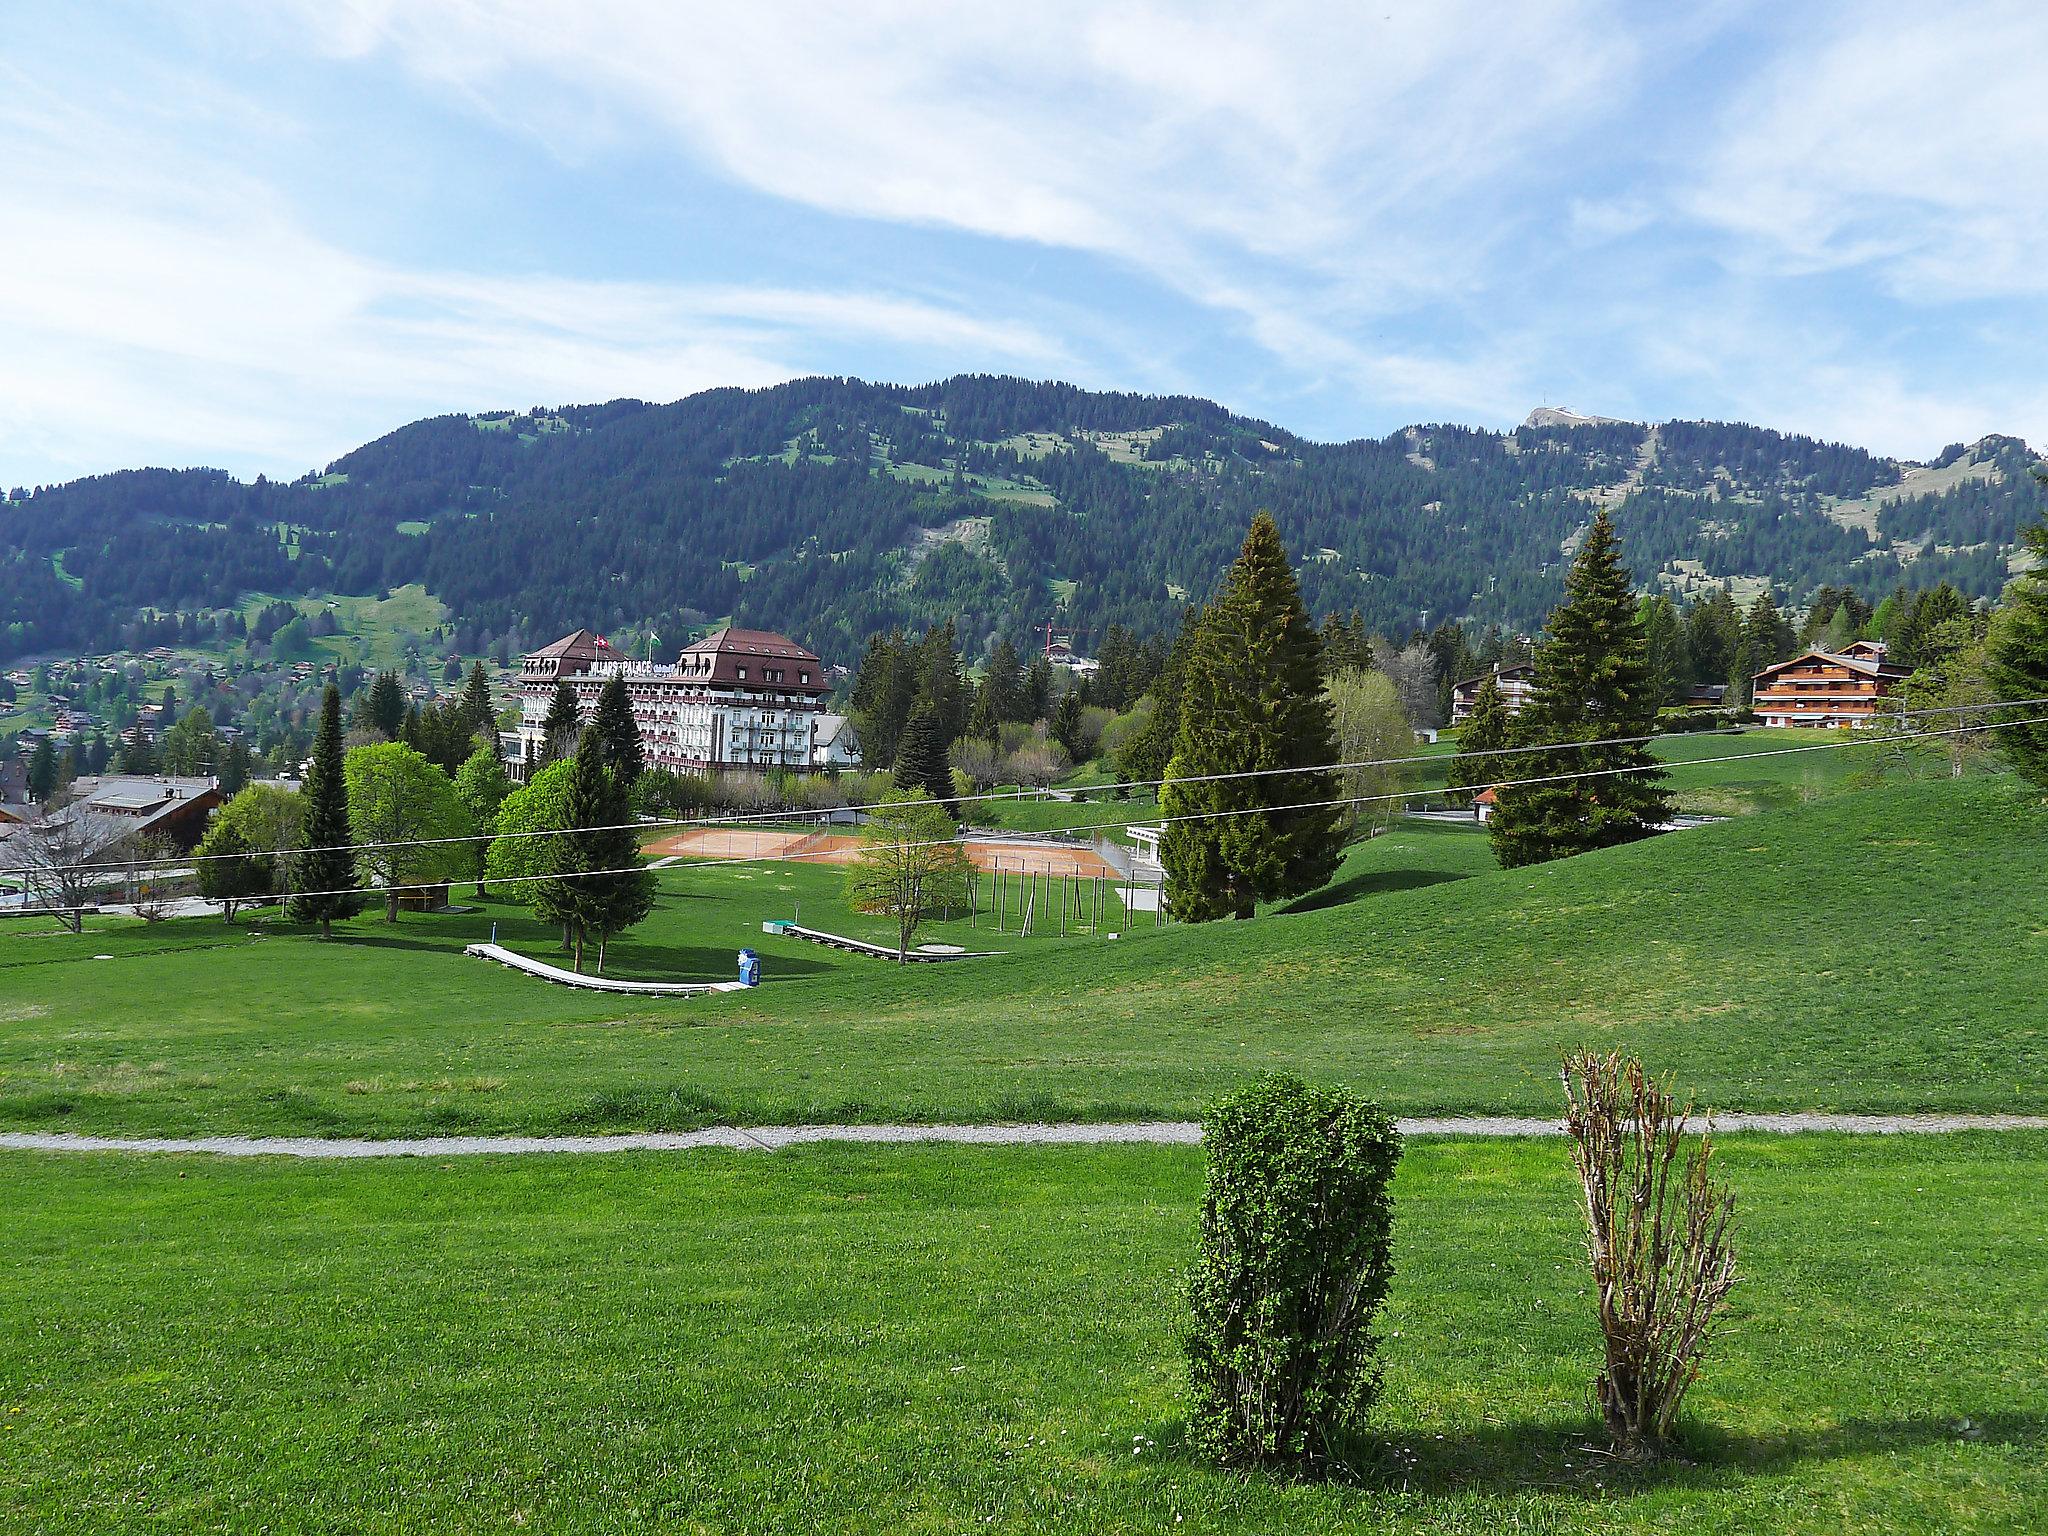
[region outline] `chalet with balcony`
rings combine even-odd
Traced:
[[[1752,684],[1752,709],[1765,726],[1851,728],[1868,724],[1879,713],[1881,700],[1909,676],[1908,669],[1886,660],[1881,642],[1858,642],[1839,653],[1811,651],[1755,673]]]
[[[1488,675],[1495,679],[1507,713],[1511,716],[1519,713],[1534,694],[1534,667],[1530,664],[1503,666],[1497,664],[1490,674],[1483,674],[1454,682],[1453,690],[1451,724],[1460,726],[1470,717],[1481,689]]]

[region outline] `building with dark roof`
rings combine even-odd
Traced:
[[[580,717],[587,722],[607,680],[622,676],[649,766],[676,771],[810,769],[856,765],[849,753],[850,736],[825,709],[832,686],[820,658],[782,634],[726,626],[685,647],[674,663],[635,662],[592,631],[579,630],[523,657],[518,685],[522,721],[504,740],[512,776],[523,779],[545,749],[545,722],[557,685],[566,683],[576,695]]]
[[[1757,672],[1752,679],[1752,709],[1766,726],[1856,727],[1870,723],[1879,714],[1880,700],[1911,674],[1907,668],[1887,660],[1881,642],[1856,642],[1839,654],[1813,650]]]

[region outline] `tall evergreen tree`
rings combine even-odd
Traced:
[[[1015,647],[1008,637],[996,640],[985,673],[984,687],[989,690],[991,707],[998,722],[1024,722],[1022,688],[1022,667]]]
[[[857,736],[862,745],[864,764],[871,768],[888,768],[894,763],[900,739],[917,696],[918,681],[912,649],[898,630],[872,635],[854,680],[851,703]]]
[[[1989,679],[2001,698],[2014,701],[2048,699],[2048,523],[2022,529],[2020,539],[2037,560],[2032,570],[2015,579],[2007,589],[2003,610],[1991,629]],[[2014,767],[2037,785],[2048,788],[2048,723],[2038,719],[2048,713],[2048,705],[2024,704],[2005,712],[2005,722],[2033,721],[2027,724],[2007,723],[1995,736]]]
[[[1657,704],[1627,570],[1621,564],[1613,525],[1604,509],[1597,514],[1567,577],[1565,600],[1554,612],[1536,655],[1533,694],[1513,724],[1513,744],[1609,741],[1647,735],[1654,725]],[[1646,837],[1669,815],[1660,782],[1666,777],[1644,745],[1619,744],[1519,753],[1507,759],[1501,778],[1525,779],[1582,773],[1602,775],[1500,789],[1490,828],[1494,849],[1504,868],[1534,863]]]
[[[642,920],[653,907],[654,876],[639,865],[639,849],[627,794],[607,760],[606,747],[593,720],[580,737],[570,773],[564,831],[550,840],[549,872],[554,878],[535,882],[537,909],[547,918],[563,924],[571,937],[575,970],[581,972],[587,945],[593,938],[598,945],[597,968],[601,973],[609,937]]]
[[[575,749],[581,730],[580,711],[574,689],[566,681],[558,683],[543,722],[543,737],[541,753],[542,766],[558,761]]]
[[[1070,760],[1078,766],[1085,757],[1081,740],[1082,708],[1079,690],[1070,688],[1063,694],[1052,712],[1048,733],[1067,753]]]
[[[1053,676],[1051,662],[1041,653],[1035,656],[1025,672],[1021,689],[1019,712],[1023,720],[1030,722],[1045,719],[1049,714],[1052,703]]]
[[[975,691],[973,704],[963,733],[965,737],[994,742],[999,741],[1001,718],[996,710],[995,691],[986,677]]]
[[[905,791],[920,791],[951,809],[954,794],[947,746],[941,740],[935,712],[929,699],[920,698],[907,719],[897,749],[893,773],[894,788]]]
[[[1692,683],[1728,683],[1736,663],[1736,652],[1741,640],[1742,616],[1726,586],[1717,586],[1709,597],[1694,604],[1687,613],[1687,641],[1693,667]]]
[[[1162,847],[1173,916],[1189,922],[1252,914],[1256,903],[1311,891],[1328,882],[1342,853],[1341,816],[1337,807],[1313,803],[1334,799],[1337,787],[1325,767],[1335,755],[1330,706],[1323,690],[1320,642],[1304,607],[1276,525],[1263,511],[1253,521],[1220,595],[1202,616],[1193,638],[1179,704],[1179,735],[1160,798],[1167,821]],[[1213,778],[1251,770],[1261,777]]]
[[[1648,673],[1660,706],[1684,702],[1691,680],[1691,665],[1685,650],[1685,629],[1669,595],[1645,595],[1639,605],[1638,616],[1644,631]]]
[[[229,745],[224,755],[219,776],[220,790],[230,798],[247,785],[251,772],[251,755],[246,736],[239,733]]]
[[[1470,713],[1457,738],[1458,754],[1446,769],[1446,788],[1453,791],[1470,790],[1507,776],[1504,770],[1505,757],[1494,755],[1509,744],[1511,721],[1496,675],[1490,672],[1482,682]],[[1452,793],[1453,803],[1468,804],[1472,795]]]
[[[917,662],[918,686],[922,696],[931,701],[940,745],[949,748],[962,732],[967,721],[968,703],[956,642],[955,626],[950,618],[945,624],[931,628],[919,643]]]
[[[323,694],[321,721],[303,787],[305,814],[298,852],[290,861],[290,896],[286,909],[295,922],[319,922],[323,939],[331,937],[332,920],[353,916],[363,908],[363,898],[355,889],[357,881],[347,797],[340,692],[331,682]]]
[[[408,699],[396,671],[384,671],[378,673],[371,687],[365,707],[366,723],[390,740],[400,740],[407,721]]]
[[[628,792],[645,770],[645,756],[638,725],[634,718],[623,676],[614,672],[601,689],[592,721],[607,764],[619,784]]]
[[[54,744],[47,735],[40,738],[30,758],[27,769],[29,797],[37,803],[45,802],[55,791],[58,783],[59,763]]]
[[[481,661],[475,661],[470,668],[462,697],[461,710],[471,736],[483,736],[496,749],[497,718],[490,691],[488,678]]]

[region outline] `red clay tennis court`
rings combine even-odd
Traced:
[[[644,852],[659,858],[788,861],[822,864],[850,864],[862,841],[858,834],[771,828],[695,828],[647,843]],[[980,870],[1095,878],[1121,879],[1118,871],[1092,849],[1011,841],[968,840],[962,846],[970,861]]]

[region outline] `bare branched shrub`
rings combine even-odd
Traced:
[[[1670,1090],[1651,1081],[1638,1060],[1618,1054],[1575,1053],[1566,1059],[1562,1075],[1567,1105],[1566,1122],[1585,1196],[1589,1253],[1605,1347],[1605,1367],[1594,1383],[1594,1396],[1618,1450],[1631,1457],[1655,1455],[1669,1441],[1678,1411],[1725,1299],[1737,1279],[1730,1234],[1734,1197],[1710,1177],[1711,1131],[1687,1138],[1690,1103],[1681,1108]]]

